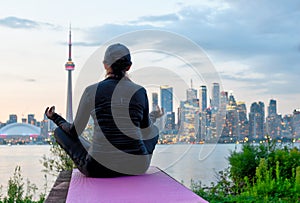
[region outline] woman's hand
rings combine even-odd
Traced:
[[[50,107],[52,108],[47,107],[45,111],[46,116],[50,119],[52,119],[54,114],[55,114],[55,106]]]
[[[160,106],[156,106],[156,110],[154,110],[149,114],[150,116],[151,121],[154,123],[158,117],[159,118],[162,117],[164,114],[164,109],[159,107]]]

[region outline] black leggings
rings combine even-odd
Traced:
[[[65,133],[59,126],[54,132],[54,136],[58,144],[63,148],[73,161],[76,166],[79,170],[82,173],[86,176],[91,177],[109,177],[128,176],[128,174],[125,174],[114,171],[104,166],[98,162],[91,156],[89,155],[88,150],[91,144],[81,136],[77,137],[72,136]],[[144,142],[149,154],[153,154],[152,153],[159,137],[157,136],[149,140],[145,140]]]

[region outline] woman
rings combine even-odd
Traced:
[[[149,167],[153,151],[158,139],[158,129],[153,124],[157,118],[163,116],[163,112],[158,106],[156,111],[149,113],[148,100],[146,90],[142,87],[132,82],[126,75],[132,64],[130,53],[127,47],[121,44],[113,44],[107,48],[103,62],[106,73],[106,79],[100,82],[86,88],[81,98],[78,108],[76,116],[73,123],[69,123],[59,115],[55,113],[55,107],[47,107],[45,112],[47,117],[55,122],[58,127],[54,132],[54,136],[58,144],[66,151],[80,171],[87,176],[94,177],[113,177],[127,175],[136,175],[144,173]],[[94,128],[93,139],[90,144],[80,136],[84,129],[91,115],[94,121]]]

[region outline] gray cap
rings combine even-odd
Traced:
[[[119,59],[123,57],[130,62],[131,61],[130,52],[128,48],[126,46],[119,43],[117,43],[109,46],[106,50],[103,62],[106,64],[111,65]]]

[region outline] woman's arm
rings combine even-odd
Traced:
[[[90,112],[94,103],[92,99],[91,101],[90,94],[87,88],[84,92],[81,98],[75,118],[73,123],[71,123],[67,122],[64,118],[56,113],[55,112],[55,108],[54,106],[49,109],[49,107],[47,107],[45,113],[48,118],[52,120],[55,124],[63,129],[66,133],[76,137],[82,133],[88,121],[90,114]]]

